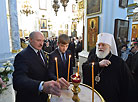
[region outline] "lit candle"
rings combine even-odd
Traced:
[[[68,75],[67,80],[69,83],[69,79],[70,67],[70,61],[71,55],[69,55],[69,59],[68,68]]]
[[[92,92],[92,102],[94,102],[94,62],[92,62],[92,89],[93,87]]]
[[[56,64],[56,68],[57,76],[57,82],[59,82],[58,77],[58,66],[57,57],[55,57]]]
[[[78,75],[79,73],[79,61],[78,63]]]
[[[81,79],[79,75],[78,74],[77,72],[76,74],[72,75],[71,80],[72,78],[72,82],[76,83],[80,83],[81,81]]]

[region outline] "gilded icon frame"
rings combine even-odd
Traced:
[[[99,16],[95,16],[97,17],[88,18],[87,21],[87,51],[89,51],[96,46],[97,38],[97,36],[99,32]]]
[[[131,40],[133,38],[137,38],[138,36],[138,24],[132,24],[132,33]]]
[[[40,26],[41,29],[47,29],[47,19],[41,19]]]

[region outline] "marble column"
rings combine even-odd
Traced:
[[[19,32],[18,21],[17,6],[16,0],[9,0],[9,7],[10,21],[10,26],[11,30],[10,28],[11,33],[12,45],[12,53],[16,53],[20,51],[21,48],[20,43],[20,37]]]

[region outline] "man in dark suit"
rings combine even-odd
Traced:
[[[17,91],[16,98],[16,102],[47,102],[47,99],[48,95],[46,94],[53,94],[59,96],[61,95],[61,91],[60,88],[63,87],[68,87],[69,85],[64,78],[59,79],[59,83],[58,83],[55,81],[49,81],[47,65],[47,59],[45,58],[43,53],[42,50],[41,51],[44,41],[44,37],[42,33],[37,31],[33,31],[35,32],[30,33],[29,38],[30,45],[26,48],[16,55],[14,62],[14,66],[15,70],[13,73],[13,88]]]
[[[69,38],[66,34],[61,34],[58,38],[58,48],[57,48],[50,54],[49,61],[49,69],[48,67],[49,71],[49,75],[51,79],[56,80],[57,80],[56,66],[55,57],[57,57],[58,66],[58,70],[59,74],[58,72],[59,77],[64,77],[62,78],[67,79],[68,73],[69,56],[70,54],[71,56],[71,51],[66,49],[68,49],[69,41],[70,43]],[[69,76],[73,74],[73,70],[71,62],[72,61],[72,57],[70,60],[70,72]]]
[[[131,67],[132,73],[137,83],[138,83],[138,43],[135,43],[134,45],[135,53],[132,57],[132,59],[130,63],[131,63]]]
[[[70,42],[68,47],[68,51],[69,49],[71,52],[72,57],[71,55],[72,58],[72,67],[75,67],[75,47],[74,38],[70,38]]]

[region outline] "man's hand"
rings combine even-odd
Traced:
[[[43,92],[47,93],[48,94],[53,94],[54,95],[61,96],[61,88],[68,88],[70,86],[69,82],[67,82],[64,78],[60,78],[59,80],[59,84],[57,81],[50,81],[44,82],[43,87]]]
[[[61,88],[65,88],[68,89],[68,88],[70,85],[71,84],[64,79],[65,78],[61,78],[59,79],[59,83],[61,87]]]
[[[43,87],[43,92],[48,93],[46,94],[51,94],[59,96],[61,96],[61,87],[59,83],[55,81],[46,81],[48,82],[44,82]]]
[[[112,63],[108,60],[104,59],[103,60],[99,62],[99,66],[102,67],[106,67],[110,65]]]

